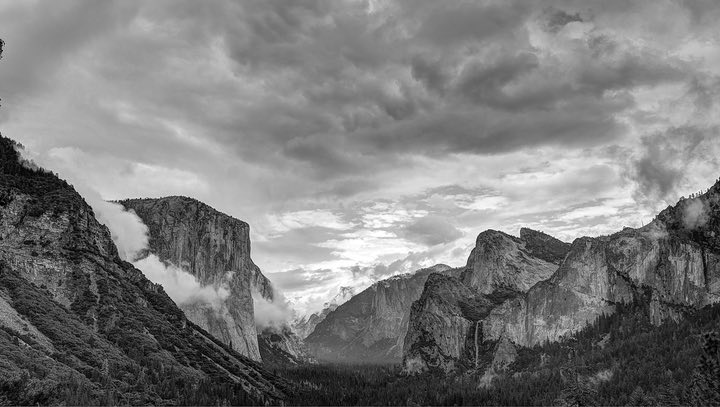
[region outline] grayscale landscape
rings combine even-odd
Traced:
[[[209,0],[0,0],[0,405],[265,405],[720,406],[720,24],[720,4],[710,0],[625,1],[537,0]]]

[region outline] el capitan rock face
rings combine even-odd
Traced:
[[[129,199],[118,202],[129,210],[133,210],[148,227],[150,251],[164,261],[178,266],[194,275],[202,285],[229,289],[229,295],[219,307],[199,301],[180,305],[189,319],[241,353],[255,360],[260,360],[261,356],[257,341],[257,330],[255,325],[252,292],[255,291],[268,300],[274,299],[272,285],[250,258],[249,225],[244,222],[219,212],[199,201],[185,197],[174,196],[154,199]]]
[[[267,372],[258,364],[234,351],[191,322],[164,292],[162,287],[147,280],[141,271],[120,259],[108,229],[97,221],[92,210],[71,186],[50,173],[28,169],[22,165],[11,141],[0,136],[0,310],[0,345],[3,349],[3,362],[0,366],[3,389],[14,389],[4,395],[11,404],[55,404],[68,401],[68,390],[81,389],[83,400],[97,405],[106,392],[104,383],[112,382],[115,393],[122,394],[126,402],[135,404],[193,402],[181,395],[192,396],[184,390],[203,382],[204,391],[222,385],[225,392],[234,386],[243,388],[250,398],[236,402],[277,402],[282,396],[283,382]],[[173,386],[165,381],[172,376]],[[30,380],[22,379],[29,372]]]
[[[311,353],[320,361],[373,363],[386,363],[400,360],[405,336],[409,320],[411,304],[420,297],[426,278],[433,272],[456,274],[457,270],[444,265],[437,265],[414,273],[396,276],[380,281],[356,295],[326,316],[306,339],[306,343]]]
[[[532,346],[547,341],[556,341],[581,329],[604,313],[614,313],[616,303],[626,303],[634,300],[649,301],[652,320],[657,323],[669,318],[680,319],[685,311],[720,301],[720,203],[720,188],[717,184],[704,195],[682,201],[662,212],[653,222],[639,229],[628,228],[609,236],[576,238],[565,257],[556,242],[534,238],[534,243],[526,244],[532,255],[542,256],[543,261],[563,260],[549,278],[539,280],[524,292],[509,296],[489,309],[483,305],[477,309],[483,316],[474,321],[465,315],[466,323],[456,322],[449,339],[421,342],[426,345],[423,353],[414,352],[412,339],[440,330],[437,320],[448,321],[447,315],[457,315],[453,306],[430,308],[422,304],[415,305],[406,342],[405,367],[408,371],[420,371],[431,365],[450,370],[459,365],[469,366],[468,358],[474,356],[467,342],[464,349],[448,353],[442,343],[461,341],[462,335],[478,337],[471,330],[480,329],[481,344],[472,347],[489,349],[500,341],[508,355],[508,343],[521,346]],[[511,245],[503,236],[483,240],[481,253],[488,253],[488,241],[495,242],[492,246],[506,249],[490,250],[503,258],[482,257],[483,265],[479,267],[472,260],[477,257],[478,248],[472,252],[462,283],[473,290],[470,294],[460,288],[455,289],[458,298],[475,298],[479,293],[492,296],[495,291],[486,284],[493,284],[497,287],[521,287],[533,279],[518,278],[519,274],[532,275],[532,269],[517,267],[518,258],[527,265],[524,254],[506,250]],[[514,264],[506,269],[510,276],[497,276],[510,259]],[[436,362],[437,354],[446,355],[450,361]],[[479,271],[479,278],[466,277],[472,270]],[[537,242],[550,242],[550,248],[537,247]],[[436,289],[426,284],[427,297]],[[428,317],[428,313],[444,316],[440,319]]]

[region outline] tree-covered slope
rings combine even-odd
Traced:
[[[97,221],[92,210],[72,187],[52,174],[23,163],[12,140],[0,136],[0,310],[0,404],[117,404],[194,404],[279,402],[284,396],[285,382],[264,370],[261,365],[242,356],[189,321],[162,289],[145,278],[141,271],[119,258],[108,229]]]

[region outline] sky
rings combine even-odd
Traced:
[[[251,224],[252,258],[301,313],[316,310],[343,287],[363,288],[380,279],[439,263],[464,266],[478,233],[491,228],[517,235],[523,225],[569,241],[581,236],[596,236],[648,223],[658,211],[680,198],[711,186],[720,175],[720,4],[713,0],[678,1],[452,1],[285,0],[21,1],[0,0],[0,36],[6,43],[0,68],[0,132],[24,144],[40,164],[109,200],[131,197],[190,196]]]

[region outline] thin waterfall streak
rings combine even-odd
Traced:
[[[477,341],[479,322],[481,321],[477,320],[475,326],[475,336],[474,340],[475,350],[475,367],[477,370],[478,366],[478,351],[479,353],[478,344],[478,339]]]

